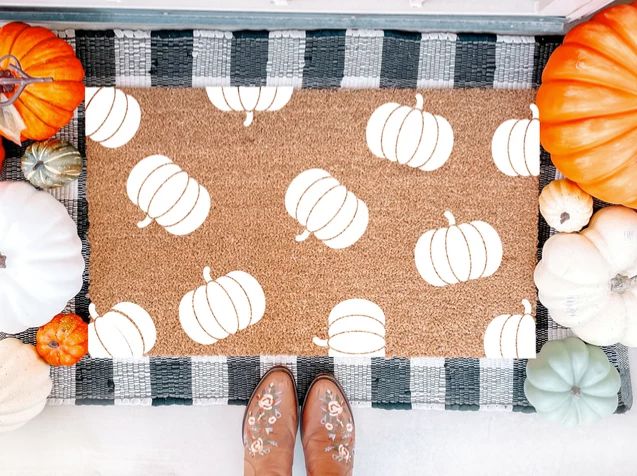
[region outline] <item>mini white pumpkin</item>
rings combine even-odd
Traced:
[[[444,216],[448,221],[449,227],[430,230],[423,234],[416,243],[415,252],[415,261],[417,269],[424,280],[435,286],[442,286],[490,276],[497,271],[501,263],[503,251],[500,237],[496,230],[489,224],[483,221],[474,221],[457,225],[454,215],[449,211],[445,211]]]
[[[285,206],[288,214],[300,222],[306,228],[302,233],[296,236],[296,241],[300,242],[305,240],[312,234],[327,246],[333,249],[340,249],[350,247],[359,240],[368,228],[369,214],[367,206],[328,172],[322,169],[308,169],[297,176],[288,187],[285,197]]]
[[[620,375],[600,348],[588,345],[573,336],[562,340],[549,341],[545,344],[536,358],[528,361],[526,369],[526,380],[524,384],[524,393],[529,402],[540,415],[567,426],[591,423],[615,412],[618,404],[618,392],[621,386]]]
[[[91,322],[88,327],[89,343],[89,355],[94,358],[124,358],[141,357],[150,351],[156,343],[156,328],[153,320],[147,311],[137,304],[129,302],[122,302],[117,304],[103,316],[99,315],[93,302],[89,306],[89,313],[91,317]]]
[[[383,104],[374,111],[367,124],[366,131],[366,137],[368,148],[375,156],[425,171],[432,171],[441,167],[449,158],[453,148],[454,140],[453,131],[449,123],[444,117],[423,111],[424,101],[422,94],[416,94],[416,106],[412,107],[391,102]]]
[[[8,338],[0,341],[0,433],[11,431],[20,427],[36,416],[44,409],[47,399],[52,389],[52,384],[49,365],[40,358],[32,345],[25,344],[15,338]]]
[[[498,169],[507,176],[538,176],[540,172],[540,133],[539,110],[535,104],[531,104],[532,119],[511,119],[504,122],[497,128],[492,139],[492,157]]]
[[[246,128],[251,125],[253,121],[255,111],[277,111],[284,107],[292,97],[293,91],[293,87],[279,87],[266,86],[262,87],[207,87],[206,92],[209,99],[215,107],[225,112],[229,111],[246,112],[246,117],[243,124]]]
[[[524,311],[523,315],[514,315],[506,314],[495,317],[487,326],[484,337],[484,350],[486,358],[520,358],[527,359],[535,357],[536,335],[535,321],[531,315],[532,309],[530,302],[525,298],[522,302]]]
[[[317,337],[313,337],[313,343],[318,346],[329,348],[328,355],[333,357],[350,356],[385,357],[385,315],[381,308],[375,303],[365,299],[350,299],[337,304],[332,310],[328,319],[328,340]]]
[[[253,276],[243,271],[233,271],[215,280],[211,278],[211,270],[208,266],[203,269],[203,277],[206,284],[188,293],[182,298],[179,308],[179,318],[183,329],[192,340],[200,344],[209,345],[223,339],[260,321],[265,313],[266,303],[265,295],[261,286]]]
[[[86,136],[108,148],[117,148],[126,145],[136,134],[139,128],[141,120],[141,108],[135,98],[119,89],[112,87],[87,87],[85,94],[85,128]]]
[[[50,321],[52,317],[64,310],[67,302],[78,294],[82,288],[85,263],[82,254],[82,244],[77,232],[77,227],[64,206],[47,193],[37,190],[26,182],[0,182],[0,332],[14,334],[31,327],[38,327]]]
[[[593,216],[588,227],[579,233],[561,233],[551,236],[544,245],[541,259],[535,270],[534,277],[539,299],[548,310],[553,320],[563,326],[571,328],[576,335],[585,341],[595,345],[610,345],[619,342],[628,346],[637,346],[637,211],[619,206],[612,206],[601,209]]]
[[[591,217],[593,212],[593,200],[591,196],[585,192],[576,184],[567,179],[562,179],[553,181],[543,188],[539,198],[539,206],[541,214],[549,225],[556,230],[560,232],[575,232],[580,230],[589,223]]]
[[[192,178],[169,158],[162,155],[152,155],[141,160],[132,170],[127,181],[127,193],[130,200],[148,215],[136,225],[140,228],[145,228],[155,221],[169,233],[180,236],[190,234],[197,230],[208,217],[212,204],[210,196],[206,188]]]

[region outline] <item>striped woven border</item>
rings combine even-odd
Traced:
[[[441,88],[464,87],[529,88],[538,86],[543,68],[551,52],[561,42],[561,37],[524,37],[460,34],[426,34],[389,31],[237,32],[201,31],[65,31],[58,34],[74,46],[87,71],[87,85],[141,87],[164,86],[195,87],[219,85],[288,85],[313,88],[328,87],[357,88],[400,87],[426,87]],[[212,356],[204,357],[154,357],[131,360],[84,359],[75,366],[52,368],[54,385],[49,404],[119,404],[152,405],[177,404],[196,405],[245,403],[263,373],[274,364],[288,365],[296,375],[301,400],[315,374],[332,371],[342,383],[353,405],[392,408],[475,410],[533,411],[523,393],[526,361],[461,358],[421,358],[401,359],[274,356]],[[90,257],[85,172],[76,183],[51,193],[65,205],[77,224],[87,265]],[[603,349],[622,374],[619,413],[631,408],[632,397],[627,350],[621,345]],[[552,321],[540,303],[537,310],[537,350],[549,339],[561,338],[569,333]],[[85,156],[83,107],[79,108],[74,120],[58,135],[74,143]],[[18,160],[24,149],[5,142],[8,158],[0,179],[23,180]],[[88,273],[81,292],[66,308],[87,317]],[[542,155],[540,188],[558,176],[547,154]],[[538,254],[552,231],[540,216],[538,220]],[[29,343],[34,340],[34,329],[18,336]]]

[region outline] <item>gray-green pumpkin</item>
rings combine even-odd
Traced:
[[[76,148],[67,142],[56,139],[49,139],[42,142],[35,142],[27,148],[22,158],[21,165],[23,174],[30,183],[41,188],[53,188],[60,187],[78,178],[82,170],[82,157]]]

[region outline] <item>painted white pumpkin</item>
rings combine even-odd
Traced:
[[[367,206],[328,172],[322,169],[308,169],[297,176],[288,187],[285,197],[285,206],[288,214],[297,220],[305,229],[302,233],[296,236],[296,241],[300,242],[305,240],[312,234],[327,246],[333,249],[340,249],[350,247],[359,240],[368,228],[369,214]]]
[[[530,302],[525,298],[522,302],[524,310],[523,315],[514,315],[508,314],[496,316],[487,326],[484,337],[484,350],[486,358],[521,358],[525,359],[534,358],[536,354],[535,348],[536,344],[536,333],[535,322],[531,314],[532,310]]]
[[[85,128],[86,136],[108,148],[117,148],[126,145],[136,134],[139,128],[141,120],[141,108],[135,98],[119,89],[112,87],[87,87],[85,94]]]
[[[328,348],[328,355],[333,357],[350,356],[385,357],[385,315],[381,308],[375,303],[365,299],[350,299],[337,304],[332,310],[328,319],[328,339],[322,339],[318,337],[313,337],[313,343],[318,346]]]
[[[531,104],[532,119],[511,119],[504,122],[496,129],[492,139],[492,157],[498,169],[507,176],[538,176],[540,172],[540,133],[539,110],[535,104]]]
[[[444,216],[448,221],[449,227],[430,230],[424,233],[416,243],[415,252],[415,261],[417,269],[424,280],[435,286],[442,286],[490,276],[497,271],[501,263],[503,252],[501,239],[496,230],[489,224],[483,221],[474,221],[457,225],[456,220],[451,211],[445,211]]]
[[[561,233],[551,236],[544,245],[541,259],[535,270],[534,277],[539,299],[548,310],[553,320],[562,326],[570,327],[577,336],[594,345],[610,345],[619,342],[628,346],[637,346],[637,211],[619,206],[612,206],[601,209],[593,216],[588,227],[579,233]]]
[[[277,111],[284,107],[292,97],[293,91],[293,87],[274,87],[270,86],[258,87],[243,87],[207,87],[206,92],[209,99],[215,107],[224,112],[230,111],[245,112],[246,116],[243,124],[246,128],[251,125],[253,121],[255,111]]]
[[[82,288],[85,264],[82,254],[82,244],[77,232],[77,227],[64,206],[47,193],[38,190],[25,182],[0,182],[0,332],[14,334],[31,327],[38,327],[47,323],[54,316],[64,310],[67,302],[78,294]]]
[[[371,116],[366,126],[366,137],[368,148],[375,156],[425,171],[432,171],[441,167],[449,158],[453,148],[454,140],[453,131],[449,123],[444,117],[423,111],[424,101],[422,94],[416,94],[416,107],[407,106],[396,103],[386,103],[377,108]]]
[[[206,267],[203,271],[203,277],[206,284],[199,287],[193,291],[188,292],[182,299],[179,308],[179,318],[183,329],[192,340],[200,344],[209,345],[223,339],[260,321],[265,313],[266,301],[264,292],[258,281],[251,275],[243,271],[233,271],[215,280],[212,279],[210,267]]]
[[[591,217],[593,212],[593,200],[591,196],[585,192],[576,184],[567,179],[562,179],[553,181],[544,187],[539,197],[539,206],[541,214],[549,225],[556,230],[560,232],[575,232],[580,230],[589,223]]]
[[[140,228],[145,228],[155,221],[171,234],[181,236],[190,234],[197,230],[208,217],[212,204],[210,196],[206,188],[192,178],[168,157],[161,155],[152,155],[141,160],[132,170],[127,181],[127,193],[130,200],[148,215],[136,225]]]
[[[11,431],[20,427],[40,413],[45,406],[47,398],[52,391],[52,381],[50,377],[50,366],[38,356],[34,346],[22,342],[13,338],[8,338],[0,341],[0,433]]]
[[[89,313],[91,317],[91,322],[88,327],[89,343],[89,355],[94,358],[122,358],[141,357],[150,351],[156,343],[157,334],[153,319],[145,309],[135,303],[127,302],[121,302],[112,307],[108,312],[100,317],[93,302],[89,306]]]

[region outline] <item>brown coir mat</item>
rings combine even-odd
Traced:
[[[156,341],[150,355],[298,355],[485,356],[485,331],[496,316],[511,315],[517,320],[513,335],[499,319],[490,338],[506,356],[535,345],[524,341],[523,299],[529,300],[534,315],[536,296],[532,275],[536,259],[538,177],[533,177],[533,153],[539,149],[530,112],[533,91],[449,90],[274,91],[181,89],[102,89],[87,97],[88,187],[91,253],[90,298],[103,318],[109,309],[119,309],[135,321],[129,302],[146,310],[156,328]],[[498,160],[492,157],[492,142],[497,128],[504,144]],[[148,332],[148,323],[136,323],[139,332]],[[101,338],[111,338],[106,325]]]

